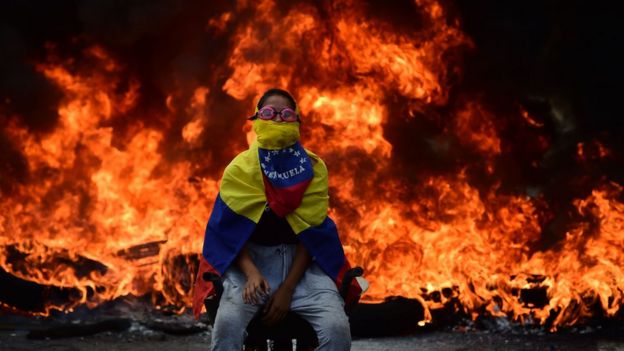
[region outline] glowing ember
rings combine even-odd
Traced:
[[[621,185],[611,183],[599,184],[589,196],[575,200],[576,216],[556,245],[540,246],[550,208],[540,196],[528,197],[523,189],[502,190],[498,181],[486,186],[476,186],[471,170],[478,169],[493,177],[497,174],[497,161],[507,153],[496,115],[475,98],[463,97],[463,103],[449,104],[451,81],[461,75],[461,66],[455,57],[474,46],[460,30],[458,20],[449,20],[444,7],[435,1],[418,0],[422,25],[418,32],[405,33],[378,19],[362,20],[365,14],[356,1],[336,1],[326,14],[308,3],[278,10],[273,0],[241,2],[236,12],[220,13],[206,24],[206,31],[221,36],[235,25],[227,55],[228,74],[214,86],[195,84],[186,95],[172,87],[150,124],[137,106],[142,86],[106,49],[95,44],[74,59],[60,59],[51,45],[49,59],[38,66],[39,72],[61,89],[64,97],[58,108],[59,119],[54,131],[44,134],[32,133],[14,117],[4,131],[25,157],[31,177],[0,202],[0,267],[17,277],[45,285],[77,288],[81,295],[63,306],[46,306],[68,311],[79,304],[94,306],[120,296],[152,294],[155,305],[189,306],[194,261],[201,248],[203,232],[226,160],[220,160],[212,151],[201,149],[205,139],[225,140],[222,154],[232,158],[253,136],[243,117],[252,110],[252,101],[272,85],[290,89],[298,99],[303,113],[303,143],[328,161],[333,211],[350,261],[363,267],[371,286],[363,301],[380,301],[393,294],[420,299],[431,312],[455,298],[463,311],[474,318],[483,314],[547,323],[553,328],[571,325],[598,312],[613,317],[624,303],[624,208]],[[427,141],[442,151],[452,142],[478,157],[462,163],[461,171],[411,174],[414,166],[397,156],[392,139],[386,134],[392,121],[422,118],[436,120],[444,139]],[[581,162],[607,157],[611,151],[596,141],[578,144],[577,155]],[[521,299],[522,289],[544,289],[547,300],[542,305]],[[537,130],[545,125],[520,107],[513,118]],[[244,109],[216,109],[225,94]],[[217,122],[225,119],[237,129],[224,138]],[[448,106],[444,113],[426,116],[431,110]],[[77,66],[74,61],[85,59],[94,64]],[[429,297],[436,292],[443,292],[438,300]]]

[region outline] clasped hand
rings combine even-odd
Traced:
[[[272,325],[282,320],[290,309],[292,298],[293,289],[283,285],[282,284],[270,298],[263,310],[263,322],[268,325]],[[262,299],[270,294],[270,287],[266,279],[260,274],[254,274],[248,277],[243,292],[243,301],[248,304],[258,304],[262,302]]]

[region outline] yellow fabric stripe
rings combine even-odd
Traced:
[[[228,207],[238,214],[258,223],[266,205],[266,198],[258,154],[258,143],[253,143],[250,148],[237,156],[225,169],[220,188],[220,194],[222,199]],[[328,190],[328,172],[325,164],[317,155],[306,149],[306,150],[313,163],[314,177],[304,194],[301,205],[293,212],[285,216],[293,231],[297,234],[312,226],[320,225],[325,219],[327,215],[329,201]]]
[[[266,198],[262,176],[259,164],[257,144],[253,143],[250,148],[237,156],[225,169],[220,188],[220,194],[222,199],[228,207],[238,214],[246,217],[256,223],[258,223],[266,204]]]

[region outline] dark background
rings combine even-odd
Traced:
[[[464,31],[474,42],[475,48],[464,57],[464,77],[453,88],[455,92],[478,92],[483,95],[490,109],[502,119],[520,103],[546,125],[542,132],[549,140],[548,150],[533,156],[524,146],[523,135],[511,132],[513,125],[499,130],[506,156],[498,166],[513,170],[499,176],[511,187],[524,183],[547,188],[554,184],[566,184],[566,191],[555,191],[565,202],[590,190],[589,185],[576,193],[568,189],[577,185],[566,180],[591,173],[592,183],[602,178],[624,184],[621,164],[624,135],[624,125],[621,121],[621,13],[612,2],[547,0],[534,1],[458,0],[444,2],[451,17],[460,19]],[[7,116],[16,116],[34,133],[44,133],[54,128],[57,119],[56,108],[62,94],[35,69],[35,65],[46,57],[45,43],[55,43],[63,54],[68,56],[93,43],[101,45],[141,81],[139,111],[163,110],[167,89],[182,79],[219,87],[228,76],[222,69],[230,43],[225,36],[206,33],[206,21],[236,7],[234,1],[173,1],[155,0],[121,1],[102,0],[82,1],[46,1],[4,0],[0,5],[0,121],[5,125]],[[412,1],[369,1],[363,2],[370,15],[390,21],[404,32],[417,22],[414,15],[418,10]],[[0,129],[0,189],[10,194],[11,184],[29,178],[21,152],[14,149]],[[608,160],[598,160],[590,167],[579,165],[576,159],[576,147],[579,142],[598,140],[612,152]],[[412,143],[402,149],[401,140],[407,136],[388,131],[388,139],[395,144],[398,159],[409,159]],[[435,155],[423,165],[432,169],[450,162],[433,160]],[[305,1],[321,8],[331,6],[332,1]],[[215,148],[221,144],[206,142],[205,148]],[[538,170],[527,165],[537,160],[540,165]],[[294,6],[292,2],[278,1],[283,7]],[[390,128],[409,130],[410,126],[398,125]],[[419,131],[427,131],[427,125],[417,125]],[[162,121],[146,119],[146,123],[157,124]],[[221,92],[225,101],[233,100]],[[553,114],[553,109],[560,112],[559,118]]]

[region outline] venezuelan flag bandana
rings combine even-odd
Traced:
[[[312,161],[303,147],[298,142],[290,147],[279,150],[270,150],[258,148],[260,164],[263,175],[263,181],[268,205],[278,216],[283,217],[294,211],[301,203],[304,194],[314,176]]]
[[[199,318],[205,298],[215,293],[213,284],[201,278],[206,271],[222,275],[230,266],[251,235],[267,204],[277,214],[285,218],[301,242],[324,272],[340,286],[344,275],[351,267],[345,256],[335,224],[327,215],[329,202],[327,169],[324,163],[318,156],[302,147],[299,142],[280,149],[261,147],[258,142],[254,142],[249,149],[238,155],[225,169],[218,194],[205,232],[202,256],[194,288],[193,307],[195,317]],[[355,299],[362,290],[354,279],[348,295]]]

